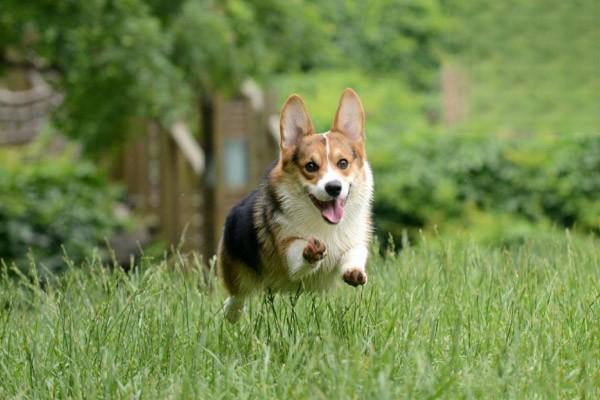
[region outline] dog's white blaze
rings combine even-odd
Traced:
[[[328,137],[329,132],[322,134],[325,139],[326,156],[327,164],[327,172],[319,180],[316,185],[309,185],[309,192],[320,201],[329,201],[333,199],[327,192],[325,189],[326,184],[336,180],[340,182],[343,187],[339,196],[342,200],[347,198],[350,186],[346,178],[335,170],[334,165],[329,159],[330,147]]]

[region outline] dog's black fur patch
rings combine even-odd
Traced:
[[[260,260],[260,243],[258,237],[259,231],[254,220],[256,210],[259,206],[262,219],[261,224],[263,225],[262,232],[269,231],[267,227],[268,223],[268,219],[272,219],[273,214],[280,211],[281,204],[268,180],[268,176],[278,163],[277,159],[266,168],[263,174],[259,187],[250,193],[231,209],[225,221],[223,240],[225,251],[232,259],[242,262],[257,273],[261,273]],[[269,206],[267,207],[265,203],[266,199]]]
[[[226,253],[233,259],[242,262],[256,272],[260,272],[259,245],[256,228],[253,220],[255,204],[258,198],[259,190],[254,190],[235,206],[231,210],[226,219],[224,231],[224,245]]]

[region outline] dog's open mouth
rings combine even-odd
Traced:
[[[327,223],[331,224],[335,224],[339,223],[343,216],[344,212],[345,199],[338,198],[330,201],[321,201],[312,195],[309,195],[313,203],[321,212],[323,218]]]

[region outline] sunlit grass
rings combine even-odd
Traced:
[[[595,240],[573,239],[564,235],[509,250],[491,249],[456,241],[427,241],[398,255],[374,256],[370,266],[370,283],[361,290],[342,285],[328,296],[257,296],[238,325],[225,323],[220,310],[224,295],[219,288],[209,291],[202,283],[202,267],[196,262],[179,260],[170,264],[146,259],[138,270],[130,274],[92,264],[70,269],[56,282],[45,286],[4,276],[0,285],[0,398],[361,398],[599,398],[600,389],[600,248]]]

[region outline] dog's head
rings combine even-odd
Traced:
[[[352,89],[344,89],[330,131],[319,134],[314,133],[312,123],[302,99],[297,95],[291,95],[282,107],[280,119],[280,172],[282,184],[299,188],[305,202],[312,203],[316,211],[321,213],[322,218],[329,224],[337,224],[342,220],[345,206],[353,187],[365,179],[364,167],[366,160],[364,144],[364,131],[365,115],[360,99]]]

